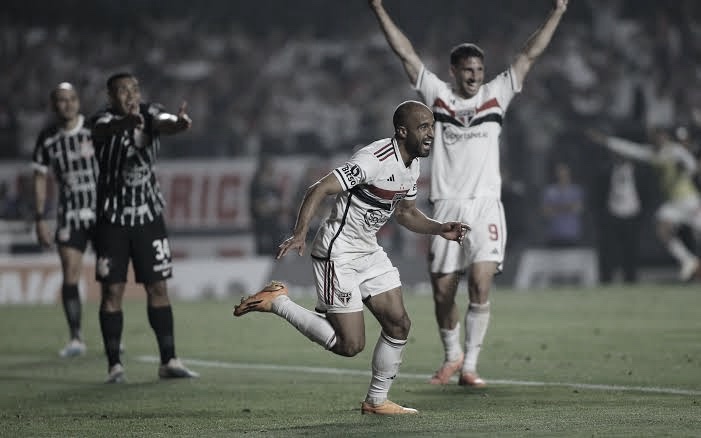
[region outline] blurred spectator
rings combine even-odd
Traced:
[[[177,106],[176,96],[187,98],[192,116],[196,121],[187,138],[175,139],[161,151],[164,159],[189,156],[213,158],[241,156],[296,154],[305,149],[314,154],[321,150],[332,156],[367,136],[380,138],[392,122],[387,117],[396,102],[417,97],[403,82],[395,79],[403,74],[362,2],[343,2],[343,9],[318,7],[313,15],[294,10],[271,15],[257,3],[213,2],[195,14],[181,1],[163,11],[155,0],[141,0],[134,8],[118,9],[113,1],[97,0],[73,9],[71,1],[55,0],[49,8],[37,9],[33,2],[9,1],[0,28],[0,57],[13,61],[3,66],[3,80],[0,84],[0,157],[26,161],[45,109],[46,86],[72,76],[82,92],[86,109],[104,106],[103,80],[116,68],[133,71],[154,87],[149,91],[158,96],[172,96],[165,106]],[[596,118],[607,118],[616,124],[686,125],[692,134],[701,128],[701,2],[690,0],[662,3],[649,0],[584,0],[572,2],[567,20],[568,32],[555,41],[530,74],[523,97],[513,104],[501,146],[517,177],[538,196],[546,184],[544,166],[552,148],[578,143],[557,141],[575,125],[590,126]],[[401,0],[402,14],[411,31],[427,35],[416,46],[417,53],[438,53],[459,41],[483,35],[477,43],[489,52],[487,72],[511,61],[506,56],[518,49],[539,18],[538,10],[519,0],[480,5],[480,16],[465,16],[463,1],[447,0],[429,17],[424,16],[425,2]],[[586,154],[579,159],[568,158],[574,174],[580,174],[597,163]],[[523,211],[529,227],[541,219],[539,208]],[[442,67],[443,59],[426,55],[424,60],[429,70]],[[656,252],[643,254],[647,259],[664,260],[666,252],[653,246]],[[268,5],[283,4],[282,0],[273,0]],[[492,30],[510,28],[508,34]],[[129,30],[120,25],[129,21]]]
[[[18,129],[18,123],[16,115],[5,103],[0,100],[0,157],[5,158],[16,158],[18,155],[17,145]]]
[[[602,166],[600,165],[594,175],[592,200],[598,233],[597,242],[600,282],[611,283],[617,270],[621,269],[624,283],[635,283],[638,279],[640,236],[644,205],[650,198],[650,193],[643,185],[650,179],[645,177],[645,170],[630,160],[609,153]]]
[[[701,209],[701,196],[691,177],[698,171],[697,160],[686,147],[672,140],[665,130],[654,130],[651,144],[636,143],[625,139],[606,135],[593,129],[587,132],[593,141],[603,145],[617,154],[649,164],[657,171],[663,201],[656,213],[656,225],[658,237],[672,256],[676,259],[680,266],[679,277],[681,281],[689,281],[698,274],[700,263],[699,258],[684,245],[677,234],[680,226],[686,225],[701,233],[701,217],[698,213]]]
[[[507,249],[518,244],[524,239],[527,234],[527,222],[525,213],[526,197],[526,188],[523,182],[514,178],[511,172],[507,166],[502,166],[502,191],[501,198],[504,206],[504,210],[511,213],[505,216],[508,232]]]
[[[557,162],[554,167],[554,182],[548,185],[543,192],[542,205],[545,221],[546,244],[551,247],[566,247],[578,245],[582,243],[583,234],[582,211],[584,199],[584,194],[581,186],[573,181],[570,166],[563,162]]]
[[[16,219],[18,215],[17,197],[12,194],[6,181],[0,181],[0,219],[7,220]]]
[[[282,222],[284,217],[283,192],[277,184],[276,175],[273,163],[270,158],[263,156],[260,160],[249,189],[249,200],[257,255],[274,255],[277,251],[277,246],[282,240],[286,231]]]

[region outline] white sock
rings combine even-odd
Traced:
[[[460,343],[460,325],[458,322],[455,328],[451,329],[439,329],[440,337],[444,346],[445,360],[447,362],[453,362],[459,359],[463,352]]]
[[[680,264],[684,264],[686,262],[695,258],[694,254],[689,251],[679,238],[673,237],[667,242],[666,247],[675,259],[677,259]]]
[[[465,338],[465,359],[462,372],[475,372],[477,367],[477,361],[488,326],[490,315],[490,305],[488,301],[484,304],[470,303],[465,318],[466,331]]]
[[[382,332],[374,349],[372,360],[372,377],[369,389],[366,398],[367,402],[374,405],[378,405],[387,400],[389,390],[402,362],[402,353],[408,340],[400,340],[392,338]]]
[[[283,295],[275,298],[272,303],[271,308],[272,312],[282,317],[295,327],[298,331],[311,340],[319,344],[328,350],[332,348],[336,343],[336,336],[335,331],[329,322],[324,317],[301,306],[292,301],[288,296]]]

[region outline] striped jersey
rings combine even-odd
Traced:
[[[106,138],[94,137],[97,158],[100,170],[97,189],[98,193],[97,213],[100,218],[114,224],[129,226],[141,225],[152,222],[162,214],[165,203],[154,170],[155,163],[160,146],[159,132],[155,128],[155,118],[164,111],[160,105],[141,103],[140,112],[144,119],[144,129],[123,130]],[[95,127],[108,123],[121,116],[108,107],[94,116]]]
[[[521,87],[510,68],[489,82],[481,86],[475,95],[467,99],[463,98],[454,92],[451,85],[441,80],[423,66],[419,75],[415,87],[424,101],[433,111],[436,122],[434,128],[435,136],[431,154],[432,165],[430,197],[431,201],[446,199],[467,199],[479,197],[501,198],[501,180],[499,158],[499,141],[505,112],[514,95],[520,91]]]
[[[32,167],[37,171],[45,174],[51,169],[57,182],[58,190],[57,221],[57,228],[69,227],[74,229],[91,227],[95,222],[96,194],[96,188],[98,168],[90,130],[86,127],[83,115],[79,115],[79,120],[77,126],[70,130],[64,130],[56,124],[49,125],[41,131],[37,139],[32,159]]]
[[[345,190],[338,194],[331,212],[318,231],[312,247],[312,256],[316,258],[338,260],[352,260],[380,249],[375,233],[390,219],[398,202],[404,199],[413,201],[417,195],[417,182],[420,170],[419,158],[414,159],[408,167],[403,162],[395,139],[389,138],[373,142],[359,150],[343,165],[334,169],[333,173]]]

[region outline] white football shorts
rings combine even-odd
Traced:
[[[457,242],[447,240],[439,236],[432,236],[429,255],[430,273],[449,273],[462,271],[474,262],[496,261],[498,273],[502,270],[507,234],[503,205],[499,199],[491,198],[475,198],[467,200],[440,200],[435,202],[433,208],[433,218],[439,222],[458,221],[465,223],[471,227],[461,247]]]
[[[696,230],[701,231],[701,199],[697,196],[689,196],[684,198],[665,202],[659,208],[656,213],[656,218],[675,225],[686,224],[690,226]]]
[[[402,286],[397,268],[393,266],[386,253],[381,249],[369,255],[349,261],[342,262],[327,260],[313,259],[313,266],[317,295],[316,311],[322,313],[349,313],[363,310],[363,301],[371,297]]]

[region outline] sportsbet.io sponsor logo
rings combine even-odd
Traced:
[[[350,187],[354,186],[359,183],[360,169],[357,165],[352,165],[346,164],[340,169],[343,174]]]
[[[464,132],[449,128],[444,130],[443,135],[443,140],[446,145],[451,145],[460,141],[469,140],[475,138],[484,138],[488,137],[488,133],[484,131],[474,131]]]

